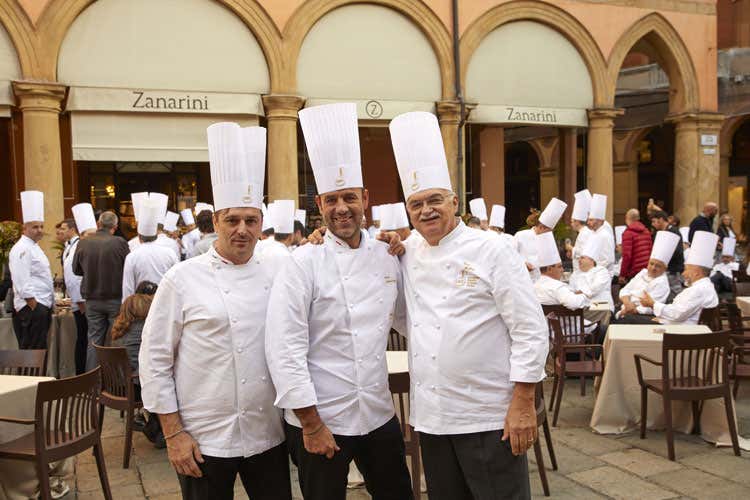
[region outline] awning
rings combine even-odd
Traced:
[[[435,112],[435,102],[413,101],[414,102],[391,100],[367,99],[324,99],[308,98],[305,102],[305,108],[309,107],[338,102],[356,103],[357,107],[357,115],[360,120],[390,120],[402,113],[417,111]]]

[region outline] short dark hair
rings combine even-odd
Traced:
[[[680,219],[678,215],[674,214],[671,215],[671,216],[674,222],[674,225],[679,226],[680,222]]]
[[[134,293],[148,295],[152,295],[156,294],[157,286],[155,283],[148,281],[141,281],[138,285]]]
[[[273,236],[275,232],[273,228],[272,227],[263,231],[262,230],[262,234],[268,237]]]
[[[467,225],[471,224],[475,224],[480,225],[481,223],[480,219],[478,217],[472,216],[468,218]]]
[[[201,233],[206,234],[212,233],[215,231],[213,223],[213,213],[209,210],[202,210],[196,217],[196,224],[198,228]]]
[[[157,235],[150,236],[146,236],[139,234],[139,236],[142,241],[142,242],[146,243],[155,241],[157,239]]]
[[[274,239],[279,242],[282,242],[288,238],[291,234],[292,233],[274,233]]]
[[[653,211],[650,217],[653,219],[662,219],[666,221],[667,220],[669,216],[665,211],[661,210]]]
[[[66,224],[67,227],[76,231],[77,233],[77,227],[74,219],[72,218],[67,218],[69,219],[65,219],[60,223],[62,224]]]
[[[295,232],[299,231],[303,237],[307,237],[307,232],[306,228],[300,221],[296,220],[294,222],[294,232]]]

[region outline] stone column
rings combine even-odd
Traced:
[[[52,273],[62,277],[62,271],[59,260],[59,252],[53,248],[54,241],[54,225],[65,217],[59,118],[61,110],[61,103],[66,93],[66,86],[55,83],[16,81],[11,84],[23,117],[24,167],[24,190],[38,190],[44,193],[45,236],[40,244],[50,260]]]
[[[714,135],[718,137],[723,120],[723,116],[717,113],[688,113],[667,117],[675,126],[674,192],[673,209],[679,216],[683,224],[689,223],[702,209],[704,203],[710,201],[719,202],[720,164],[720,150],[718,146],[701,146],[701,135]]]
[[[729,206],[729,196],[728,198],[729,182],[730,163],[731,155],[731,143],[729,146],[729,153],[723,153],[724,147],[721,148],[722,152],[720,156],[720,170],[719,193],[719,205],[721,211],[727,210]]]
[[[589,110],[588,114],[589,118],[587,164],[587,188],[593,193],[608,195],[607,212],[607,220],[613,222],[613,138],[614,118],[624,113],[622,109],[610,109],[600,108]]]
[[[304,105],[304,98],[293,95],[271,94],[262,97],[267,121],[268,189],[268,202],[278,199],[293,199],[298,205],[299,189],[298,181],[297,130],[298,111]]]
[[[485,200],[489,208],[494,204],[505,204],[505,164],[504,129],[499,126],[489,126],[482,129],[479,134],[480,150],[481,180],[481,195]]]
[[[457,101],[440,101],[436,103],[436,111],[442,135],[451,182],[454,192],[459,196],[460,207],[463,207],[465,202],[465,191],[463,171],[463,165],[459,165],[457,157],[458,149],[458,128],[460,124],[460,103]]]
[[[569,221],[573,206],[575,192],[577,191],[577,130],[574,128],[560,128],[558,131],[559,137],[558,141],[559,161],[559,194],[562,200],[566,201],[568,205],[564,215],[564,221]]]

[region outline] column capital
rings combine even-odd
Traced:
[[[718,132],[722,127],[725,117],[723,114],[715,112],[687,112],[675,114],[670,114],[664,120],[674,124],[676,128],[699,128],[704,131],[713,130]]]
[[[42,111],[60,113],[61,109],[61,104],[66,94],[67,87],[61,84],[50,82],[18,81],[13,81],[12,84],[13,91],[18,100],[18,106],[23,111]]]
[[[601,126],[608,126],[613,127],[615,118],[624,114],[624,109],[620,108],[593,108],[586,111],[590,122],[590,126],[593,126],[591,122],[596,122],[596,125]]]
[[[449,124],[457,125],[460,121],[461,117],[461,107],[459,101],[445,100],[436,102],[436,112],[440,125]]]
[[[297,119],[297,112],[301,109],[305,102],[305,98],[297,95],[281,94],[271,94],[262,96],[262,100],[266,116],[269,120],[276,119]]]

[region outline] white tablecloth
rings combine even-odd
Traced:
[[[621,434],[638,429],[640,422],[640,390],[635,367],[634,354],[640,354],[661,362],[662,334],[653,332],[655,328],[664,327],[667,333],[689,334],[710,333],[710,329],[703,325],[610,325],[604,345],[605,370],[600,382],[590,425],[594,431],[604,434]],[[731,446],[723,400],[713,399],[704,404],[701,416],[701,431],[703,439],[723,446]],[[672,402],[673,426],[676,431],[687,433],[694,427],[690,402]],[[648,390],[647,429],[664,429],[663,401],[660,395]],[[643,362],[642,366],[644,379],[657,379],[661,377],[661,367]],[[750,449],[750,440],[739,439],[743,449]]]
[[[750,297],[746,296],[740,296],[735,298],[736,303],[740,310],[741,310],[742,316],[750,316]]]
[[[74,376],[76,371],[75,364],[75,347],[77,335],[77,330],[73,313],[69,310],[60,310],[53,315],[48,336],[47,375],[59,378]],[[0,350],[18,350],[18,345],[13,328],[12,317],[0,318]]]
[[[401,373],[408,372],[408,351],[386,351],[387,365],[389,374],[396,373]]]

